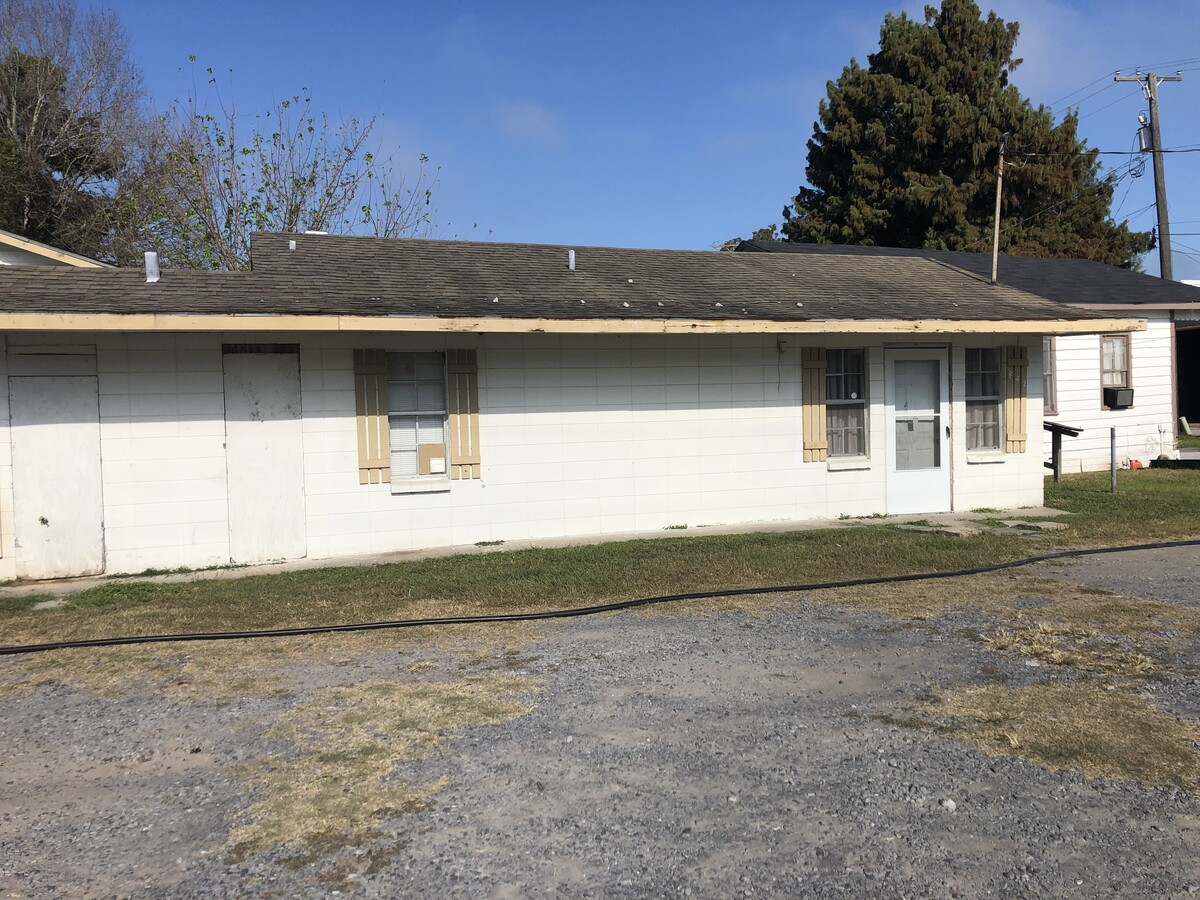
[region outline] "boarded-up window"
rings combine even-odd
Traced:
[[[827,418],[826,395],[827,360],[825,348],[801,348],[802,381],[803,457],[804,462],[821,462],[827,459]]]
[[[1019,346],[1012,346],[1007,349],[1007,358],[1005,388],[1005,419],[1006,433],[1005,452],[1010,453],[1025,453],[1027,445],[1028,350]]]
[[[392,483],[481,478],[480,466],[477,363],[475,350],[453,350],[446,352],[386,352],[382,350],[358,350],[354,353],[360,483]]]

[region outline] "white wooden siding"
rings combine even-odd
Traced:
[[[1108,469],[1110,457],[1110,427],[1116,426],[1119,463],[1125,466],[1133,458],[1147,465],[1162,452],[1172,453],[1174,446],[1171,324],[1165,312],[1148,311],[1148,330],[1132,333],[1130,342],[1131,382],[1134,392],[1134,407],[1123,410],[1111,410],[1103,407],[1100,371],[1100,337],[1096,335],[1058,336],[1055,341],[1057,370],[1056,375],[1057,413],[1047,419],[1085,428],[1080,437],[1063,439],[1063,468],[1067,473]]]

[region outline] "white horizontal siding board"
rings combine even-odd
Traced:
[[[1166,313],[1149,311],[1144,314],[1148,320],[1147,331],[1133,333],[1130,340],[1131,384],[1134,390],[1134,407],[1122,411],[1103,408],[1100,372],[1100,337],[1096,335],[1069,335],[1055,338],[1057,412],[1047,419],[1084,428],[1084,433],[1076,438],[1063,438],[1063,467],[1066,472],[1106,470],[1110,462],[1110,427],[1117,428],[1118,462],[1124,466],[1133,458],[1145,464],[1165,451],[1171,453],[1174,444],[1172,325]]]

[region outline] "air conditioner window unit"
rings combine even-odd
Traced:
[[[1132,407],[1133,402],[1134,393],[1132,388],[1121,388],[1107,387],[1103,389],[1103,405],[1110,409],[1123,409]]]

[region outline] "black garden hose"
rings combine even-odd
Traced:
[[[746,595],[801,592],[837,588],[929,580],[983,574],[1053,560],[1103,554],[1193,546],[1200,546],[1200,539],[1176,541],[1165,541],[1124,546],[1059,551],[965,569],[860,578],[816,583],[725,589],[640,598],[597,605],[538,612],[429,618],[304,627],[225,632],[143,635],[54,642],[0,647],[0,657],[56,650],[174,642],[211,641],[313,635],[319,634],[448,625],[519,622],[579,617],[664,603]]]

